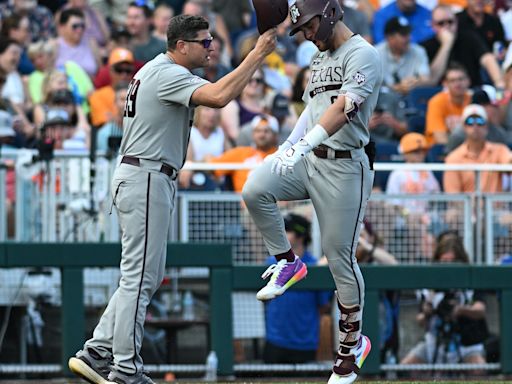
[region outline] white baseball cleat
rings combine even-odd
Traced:
[[[369,338],[365,335],[361,335],[360,341],[351,354],[347,355],[342,355],[338,354],[333,368],[333,372],[328,380],[328,384],[350,384],[355,381],[362,366],[371,349],[371,343]],[[351,373],[341,374],[340,370],[351,370]]]

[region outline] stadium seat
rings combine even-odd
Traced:
[[[425,128],[425,116],[422,114],[416,114],[407,118],[408,131],[411,132],[415,132],[417,133],[424,134]]]
[[[438,86],[425,86],[421,87],[412,88],[406,97],[407,107],[410,111],[409,114],[412,115],[419,114],[424,116],[426,113],[427,105],[430,98],[442,90],[442,87]]]
[[[403,156],[399,152],[398,147],[398,143],[388,142],[376,142],[376,162],[403,162]],[[374,180],[374,186],[379,188],[383,191],[385,191],[388,177],[389,177],[390,171],[380,171],[376,172]]]

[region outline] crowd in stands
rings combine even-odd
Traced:
[[[257,36],[254,12],[250,0],[114,0],[106,2],[97,0],[8,0],[0,2],[0,77],[1,91],[0,110],[10,114],[12,126],[2,143],[13,148],[37,148],[41,139],[53,140],[55,148],[91,149],[91,137],[97,150],[115,153],[122,135],[122,109],[130,79],[145,63],[166,49],[166,29],[170,19],[180,13],[202,15],[209,20],[213,40],[209,67],[197,71],[197,75],[213,81],[230,72],[254,46]],[[344,22],[354,31],[374,44],[382,59],[384,80],[377,107],[370,121],[371,136],[377,145],[399,153],[400,141],[412,132],[423,135],[420,155],[402,154],[404,161],[430,160],[453,162],[509,162],[512,139],[512,48],[508,49],[512,39],[511,2],[474,0],[344,0]],[[258,163],[282,143],[292,129],[304,106],[302,94],[310,75],[308,65],[317,48],[300,33],[289,37],[289,19],[278,27],[278,45],[237,99],[218,111],[197,108],[187,161]],[[183,172],[179,179],[180,188],[200,190],[227,189],[240,190],[248,172],[219,172],[209,173]],[[451,173],[448,184],[432,185],[433,190],[466,191],[470,182],[462,174],[458,183]],[[394,179],[377,182],[375,188],[396,190]],[[492,149],[501,143],[499,159],[485,155]],[[501,191],[500,183],[492,183],[488,191]],[[424,180],[420,174],[398,179]],[[469,115],[466,109],[470,104],[477,113]],[[484,143],[474,144],[477,135]]]

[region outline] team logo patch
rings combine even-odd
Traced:
[[[298,17],[300,17],[300,13],[295,3],[290,7],[290,17],[293,24],[297,23]]]
[[[366,80],[366,76],[362,73],[359,71],[357,71],[352,77],[358,84],[359,85],[363,84]]]

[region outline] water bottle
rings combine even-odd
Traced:
[[[192,294],[190,290],[189,290],[185,292],[183,299],[183,319],[186,320],[193,320],[195,316],[194,315],[194,299]]]
[[[217,379],[218,359],[215,351],[211,350],[209,353],[206,360],[206,368],[205,381],[216,381]]]

